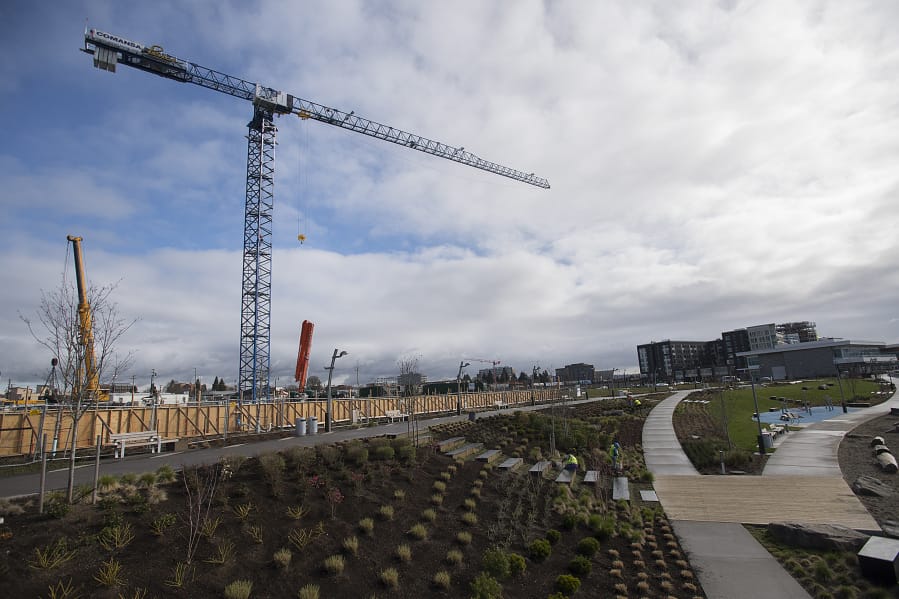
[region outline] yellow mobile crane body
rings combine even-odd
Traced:
[[[82,237],[68,235],[67,240],[72,243],[73,248],[75,269],[78,292],[79,342],[83,349],[83,365],[79,365],[79,374],[76,378],[76,385],[83,385],[86,392],[86,397],[98,400],[108,399],[108,394],[101,393],[95,359],[91,308],[87,298],[86,282],[81,247]],[[79,389],[72,389],[76,394]]]

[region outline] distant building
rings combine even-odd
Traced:
[[[805,343],[817,341],[816,323],[807,321],[795,322],[776,324],[776,332],[778,339],[787,344],[796,343]]]
[[[752,326],[746,329],[749,337],[750,351],[773,349],[777,343],[777,334],[776,327],[774,323]]]
[[[715,357],[720,353],[723,359],[723,346],[717,346],[718,340],[709,342],[703,341],[686,341],[666,340],[659,342],[653,342],[637,346],[638,357],[641,375],[648,383],[659,382],[674,382],[690,380],[696,380],[704,376],[702,370],[706,369],[710,375],[714,375],[715,363]]]
[[[581,363],[569,364],[562,368],[556,368],[556,374],[559,381],[566,382],[575,382],[586,381],[593,382],[595,377],[595,369],[593,365]]]
[[[486,379],[495,374],[497,380],[504,378],[504,374],[509,379],[515,377],[514,369],[509,366],[498,366],[495,368],[491,368],[479,369],[477,377],[480,379]]]
[[[758,377],[769,377],[773,380],[779,380],[833,376],[839,372],[854,375],[864,375],[880,373],[895,368],[897,363],[896,355],[887,351],[885,342],[861,341],[853,341],[845,339],[824,339],[816,341],[789,345],[783,344],[773,348],[752,351],[739,354],[747,360],[748,367],[756,372]]]

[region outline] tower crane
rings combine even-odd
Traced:
[[[248,138],[241,308],[240,353],[238,387],[240,402],[247,398],[254,402],[269,396],[272,224],[276,129],[273,122],[274,115],[295,115],[304,120],[310,119],[389,142],[542,188],[550,188],[546,179],[485,160],[461,147],[455,147],[358,116],[354,111],[346,112],[208,68],[166,53],[158,44],[150,46],[116,35],[90,28],[85,30],[83,51],[93,56],[93,65],[99,69],[114,73],[119,64],[180,82],[193,84],[251,102],[253,106],[252,120],[248,124]]]

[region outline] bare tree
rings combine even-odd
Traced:
[[[81,418],[88,409],[99,400],[102,393],[92,381],[113,380],[127,369],[133,360],[132,351],[120,357],[115,350],[117,344],[136,321],[122,318],[115,303],[110,300],[117,284],[98,287],[90,286],[87,290],[89,332],[84,330],[84,319],[79,313],[78,293],[64,279],[59,288],[49,292],[42,291],[41,302],[35,320],[19,314],[34,339],[58,359],[59,379],[62,385],[59,410],[70,410],[72,417],[72,431],[70,437],[70,457],[67,496],[69,503],[73,501],[75,455],[78,425]]]
[[[400,358],[397,362],[397,366],[399,370],[400,374],[398,378],[398,382],[402,389],[403,395],[408,396],[414,395],[417,384],[420,382],[420,376],[416,381],[416,375],[418,368],[419,362],[421,355],[408,355]]]

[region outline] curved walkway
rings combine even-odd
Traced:
[[[803,589],[743,527],[742,523],[765,523],[782,520],[840,524],[862,530],[879,531],[879,527],[842,478],[838,461],[838,447],[843,436],[861,423],[886,414],[899,404],[899,394],[879,406],[848,414],[842,414],[790,433],[768,460],[762,476],[742,477],[690,476],[692,469],[674,434],[672,418],[675,407],[687,394],[678,393],[656,405],[644,427],[643,445],[647,466],[654,475],[656,492],[709,598],[735,599],[765,597],[769,599],[809,597]]]

